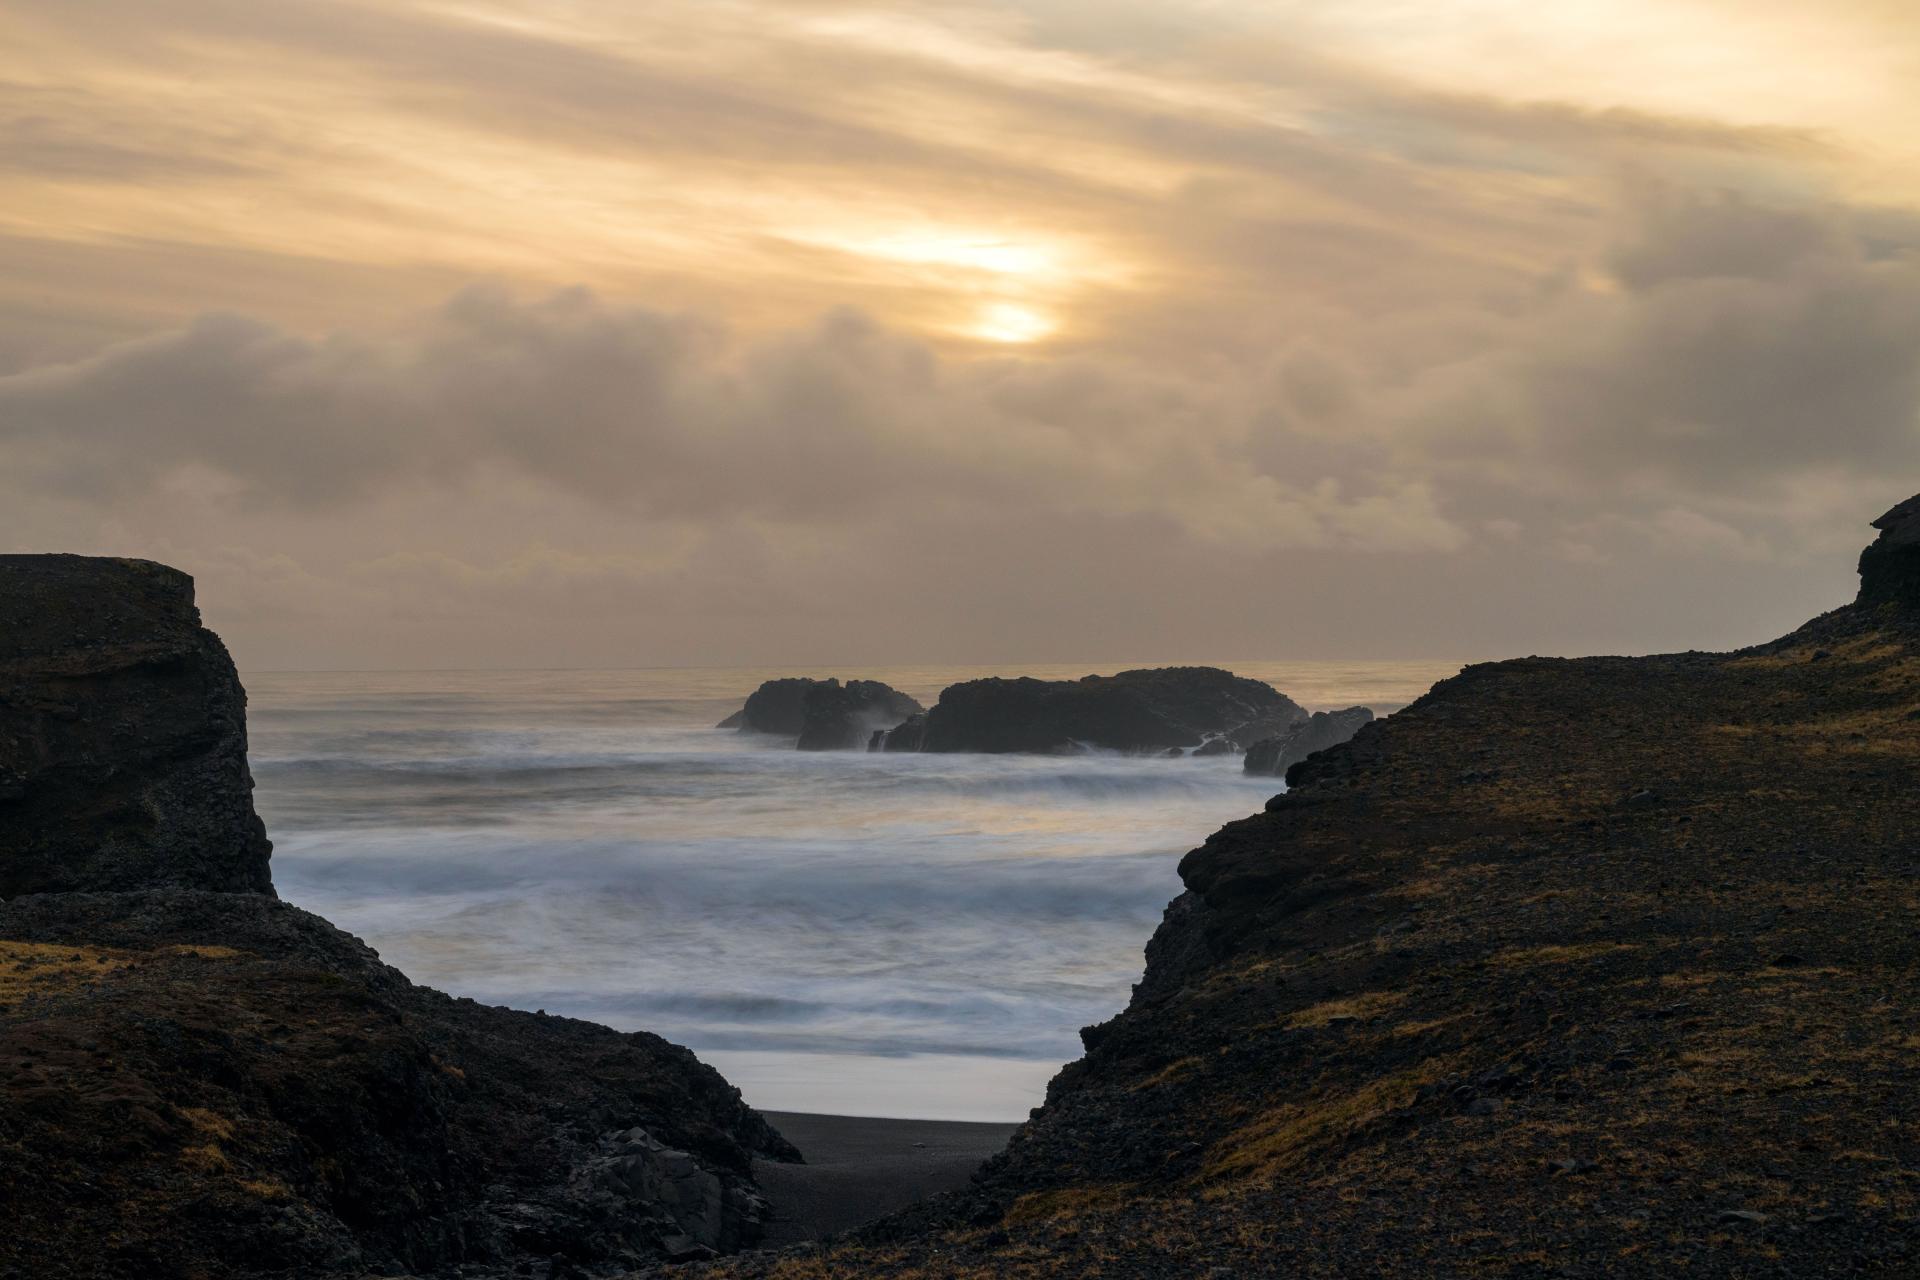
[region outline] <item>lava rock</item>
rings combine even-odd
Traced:
[[[272,895],[269,841],[252,805],[253,782],[246,763],[245,696],[226,648],[200,621],[190,576],[149,561],[62,555],[0,555],[0,795],[0,899],[33,893],[178,887]]]

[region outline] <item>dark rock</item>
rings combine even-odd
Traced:
[[[874,731],[869,740],[868,751],[886,751],[917,752],[923,749],[927,719],[925,713],[911,716],[891,730],[881,729]]]
[[[253,807],[251,777],[246,764],[245,696],[225,647],[200,624],[189,576],[148,561],[57,555],[0,555],[0,897],[74,890],[128,890],[171,886],[272,895],[269,841]]]
[[[1871,524],[1880,534],[1863,552],[1859,561],[1860,585],[1856,602],[1861,605],[1901,604],[1908,605],[1920,604],[1920,494],[1895,506]]]
[[[748,697],[741,711],[721,722],[718,727],[796,738],[796,745],[802,750],[856,750],[867,745],[875,730],[891,728],[923,710],[916,700],[877,681],[851,680],[844,685],[838,680],[797,677],[766,681]]]
[[[1165,753],[1170,748],[1197,747],[1211,737],[1227,736],[1238,742],[1248,727],[1295,723],[1306,719],[1306,712],[1268,685],[1215,668],[1185,667],[1135,670],[1071,681],[994,678],[964,682],[947,688],[915,733],[895,733],[883,742],[887,750],[1057,753],[1092,748],[1138,753]]]
[[[1724,1224],[1740,1224],[1758,1226],[1766,1224],[1769,1220],[1768,1215],[1756,1211],[1748,1210],[1726,1209],[1717,1214],[1717,1221]]]
[[[45,984],[32,1019],[0,1021],[0,1060],[57,1059],[66,1087],[37,1095],[29,1078],[0,1082],[9,1124],[0,1135],[0,1197],[9,1207],[0,1274],[27,1249],[60,1255],[66,1275],[429,1273],[472,1261],[504,1266],[560,1254],[597,1274],[619,1257],[663,1258],[697,1247],[726,1252],[755,1242],[767,1209],[749,1181],[753,1156],[792,1160],[798,1155],[714,1070],[660,1037],[479,1004],[415,986],[361,943],[317,917],[261,895],[165,890],[133,893],[32,895],[0,904],[0,949],[56,946],[113,958],[84,988]],[[131,1270],[112,1265],[114,1240],[144,1238],[152,1258]],[[107,1055],[74,1054],[67,1046],[92,1041],[112,1048]]]
[[[880,682],[853,680],[842,686],[835,680],[826,680],[805,691],[802,702],[803,719],[796,746],[802,750],[854,750],[866,747],[874,733],[890,730],[923,710],[917,701]]]
[[[1290,767],[1317,752],[1348,741],[1376,717],[1369,708],[1358,706],[1332,712],[1316,712],[1281,735],[1264,739],[1249,747],[1243,766],[1245,773],[1266,776],[1283,776]]]
[[[754,1244],[767,1208],[750,1181],[752,1159],[798,1160],[798,1154],[711,1068],[659,1037],[462,1001],[413,985],[357,940],[271,896],[265,835],[251,805],[241,689],[221,642],[200,627],[186,576],[147,562],[0,556],[0,758],[10,793],[0,808],[0,951],[9,1016],[0,1020],[0,1277],[213,1276],[490,1273],[602,1275],[670,1257],[698,1258]]]

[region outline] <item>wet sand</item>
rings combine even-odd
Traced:
[[[965,1185],[976,1166],[1003,1147],[1016,1124],[866,1118],[764,1111],[766,1118],[800,1149],[809,1163],[795,1166],[756,1160],[753,1173],[775,1209],[763,1247],[776,1248],[841,1232],[883,1216],[933,1194]]]

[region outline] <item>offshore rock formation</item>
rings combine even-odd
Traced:
[[[878,681],[850,680],[843,686],[839,680],[796,677],[765,681],[747,700],[742,710],[722,721],[717,727],[796,738],[796,746],[803,750],[845,750],[863,747],[874,732],[893,727],[923,710],[918,701]]]
[[[1088,676],[1076,681],[990,678],[959,683],[944,690],[933,709],[870,741],[871,748],[890,751],[1054,753],[1089,748],[1138,753],[1161,753],[1198,746],[1221,736],[1245,744],[1307,719],[1306,711],[1266,684],[1207,666],[1127,670],[1112,676]]]
[[[830,679],[808,690],[803,700],[803,719],[796,746],[801,750],[851,750],[865,747],[873,733],[888,730],[923,710],[918,701],[880,682],[853,680],[842,686]]]
[[[251,803],[252,782],[245,759],[244,695],[224,645],[200,625],[190,577],[152,562],[62,555],[0,555],[0,899],[27,893],[171,886],[272,895],[269,841]]]
[[[13,794],[0,809],[0,856],[12,895],[0,911],[0,1277],[66,1280],[387,1274],[570,1275],[715,1254],[754,1243],[767,1208],[751,1183],[751,1159],[798,1160],[798,1154],[717,1073],[659,1037],[461,1001],[412,984],[359,941],[273,897],[244,758],[243,695],[220,643],[197,625],[189,579],[157,564],[13,556],[0,563],[6,692],[0,727]]]
[[[1376,717],[1370,708],[1357,706],[1333,712],[1315,712],[1307,720],[1292,726],[1283,734],[1257,742],[1248,749],[1243,765],[1244,773],[1284,777],[1290,767],[1316,752],[1348,741]]]
[[[1909,520],[1919,502],[1894,509],[1862,563],[1860,599],[1779,640],[1736,653],[1510,661],[1473,666],[1350,740],[1292,767],[1289,792],[1212,836],[1179,867],[1185,886],[1147,948],[1147,973],[1123,1013],[1082,1033],[1088,1052],[1054,1079],[1045,1105],[966,1191],[870,1228],[824,1257],[730,1259],[709,1276],[1321,1276],[1806,1277],[1916,1274],[1920,1258],[1920,1036],[1909,997],[1920,974],[1920,787],[1920,548]]]

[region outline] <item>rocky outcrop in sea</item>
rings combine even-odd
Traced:
[[[1091,675],[1075,681],[991,678],[958,683],[945,689],[932,709],[871,740],[869,748],[887,751],[1053,753],[1091,748],[1125,752],[1182,754],[1218,738],[1245,745],[1307,719],[1306,711],[1267,684],[1209,666],[1126,670],[1111,676]]]
[[[1330,712],[1315,712],[1308,719],[1298,722],[1279,735],[1260,740],[1248,748],[1243,763],[1244,773],[1285,777],[1289,768],[1316,752],[1348,741],[1376,718],[1370,708],[1357,706]]]
[[[873,733],[888,730],[924,710],[917,700],[879,681],[824,679],[790,677],[766,681],[748,697],[742,709],[720,722],[718,728],[792,737],[800,750],[858,750],[866,745]]]

